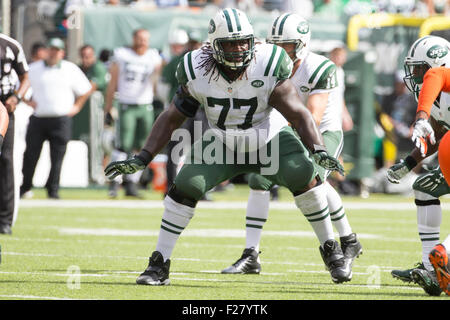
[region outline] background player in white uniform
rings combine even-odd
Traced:
[[[238,10],[229,8],[221,11],[210,21],[209,30],[210,45],[186,54],[178,68],[177,75],[180,86],[170,107],[159,116],[142,151],[132,159],[111,163],[104,171],[110,180],[121,174],[135,172],[142,169],[162,148],[169,140],[172,133],[187,117],[192,117],[200,105],[204,106],[207,117],[215,137],[212,141],[220,140],[219,148],[223,153],[222,158],[210,164],[204,159],[198,159],[196,148],[204,150],[212,144],[209,138],[199,139],[193,146],[190,158],[191,163],[185,163],[177,176],[173,186],[164,200],[165,206],[158,243],[149,261],[149,266],[137,279],[137,284],[158,285],[169,285],[170,256],[178,238],[192,217],[197,202],[205,192],[222,182],[238,174],[263,171],[264,166],[260,158],[255,164],[247,160],[242,164],[229,160],[225,153],[238,157],[243,154],[250,158],[250,153],[228,145],[228,138],[239,137],[252,132],[262,135],[262,145],[270,148],[279,142],[278,171],[266,175],[271,181],[287,187],[294,195],[296,204],[304,215],[328,216],[327,202],[323,188],[316,178],[316,169],[309,155],[308,149],[317,163],[329,169],[343,172],[340,163],[326,152],[320,133],[309,111],[302,104],[289,78],[292,71],[292,62],[284,50],[276,45],[254,43],[253,29],[244,13]],[[338,245],[324,248],[333,281],[337,282],[348,281],[350,274],[345,264],[342,251]],[[331,242],[334,237],[331,221],[324,219],[322,232]],[[302,141],[294,133],[292,127],[296,129]],[[254,146],[258,151],[262,148],[258,146]],[[287,126],[288,120],[293,126]]]
[[[450,43],[441,37],[433,36],[425,36],[415,41],[409,51],[404,63],[406,75],[404,79],[408,88],[418,100],[418,104],[412,139],[416,147],[406,158],[399,163],[394,165],[388,170],[387,175],[390,182],[396,183],[425,158],[436,153],[440,144],[440,140],[450,128],[450,74],[449,70],[450,64]],[[444,195],[450,194],[450,188],[443,177],[442,170],[438,167],[419,176],[415,181],[413,185],[417,215],[418,231],[422,246],[422,262],[415,268],[403,270],[395,270],[391,272],[392,276],[406,282],[414,281],[424,288],[429,295],[440,295],[442,291],[436,279],[435,273],[429,259],[429,253],[440,241],[440,228],[442,220],[442,210],[439,198]]]
[[[322,135],[328,152],[337,158],[342,151],[343,143],[342,120],[343,99],[340,93],[336,79],[336,67],[333,62],[323,56],[309,51],[310,32],[308,22],[298,15],[286,13],[275,18],[266,40],[284,48],[294,63],[293,73],[291,79],[303,104],[309,108]],[[249,178],[250,194],[247,207],[246,224],[246,247],[241,257],[232,265],[221,272],[224,273],[240,274],[245,273],[259,273],[261,269],[258,255],[262,228],[268,217],[270,197],[269,191],[273,183],[260,175],[251,174]],[[341,245],[350,268],[353,259],[362,253],[362,248],[346,217],[341,198],[334,188],[326,181],[329,171],[318,168],[318,173],[323,184],[327,197],[330,217],[322,217],[330,220],[339,232]],[[316,216],[306,216],[313,227],[320,230],[322,221]],[[317,232],[323,257],[322,249],[327,239]]]
[[[144,143],[148,133],[151,129],[154,120],[153,99],[156,80],[160,73],[162,66],[162,60],[157,50],[148,47],[150,34],[146,29],[138,29],[133,34],[133,47],[119,47],[114,52],[113,61],[110,68],[111,79],[108,85],[106,94],[105,113],[110,116],[113,105],[114,96],[117,91],[119,117],[116,126],[116,150],[112,152],[111,158],[113,161],[125,159],[132,154],[134,150],[138,150]],[[126,195],[137,196],[136,184],[140,176],[140,172],[125,179]],[[109,196],[117,197],[118,182],[111,182]]]

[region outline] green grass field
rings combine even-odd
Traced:
[[[416,215],[412,199],[398,196],[374,195],[367,199],[344,197],[344,204],[348,205],[347,214],[353,229],[359,236],[365,251],[354,263],[352,281],[345,284],[334,284],[324,266],[318,250],[318,242],[305,218],[292,205],[291,196],[283,189],[280,202],[273,202],[268,221],[264,227],[261,249],[262,273],[258,275],[222,275],[219,271],[232,263],[241,255],[245,242],[245,204],[249,189],[238,185],[234,190],[213,194],[214,202],[200,203],[195,215],[178,242],[173,253],[171,269],[171,285],[164,287],[137,286],[134,279],[147,267],[148,258],[156,244],[163,210],[161,201],[147,201],[126,199],[108,200],[104,189],[63,189],[60,193],[62,200],[47,201],[42,190],[35,190],[34,200],[22,200],[17,221],[10,236],[0,234],[0,243],[2,252],[0,268],[0,299],[84,299],[217,300],[278,300],[419,299],[449,299],[443,293],[439,298],[427,296],[418,286],[393,279],[389,273],[393,269],[411,267],[421,259],[421,248],[417,233]],[[445,238],[450,229],[449,200],[445,198],[441,238]],[[145,192],[145,200],[161,200],[161,194]],[[79,282],[75,273],[78,269],[80,273]],[[404,208],[394,205],[405,204]]]

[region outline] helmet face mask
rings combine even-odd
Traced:
[[[405,72],[405,76],[403,79],[405,84],[409,91],[416,93],[420,92],[421,87],[423,82],[423,78],[425,74],[431,67],[428,63],[424,62],[405,62],[404,66]]]
[[[417,97],[421,89],[424,76],[429,69],[444,66],[450,67],[450,43],[446,40],[440,37],[434,36],[425,36],[415,41],[411,47],[404,62],[405,75],[404,80],[406,87]]]
[[[299,57],[297,55],[304,47],[305,49],[305,44],[300,40],[294,40],[296,41],[288,40],[277,40],[279,41],[273,40],[267,40],[267,44],[268,43],[274,44],[279,46],[284,47],[283,45],[288,44],[292,44],[294,45],[294,49],[291,51],[286,50],[286,47],[285,49],[288,54],[291,58],[295,56],[294,60]]]
[[[254,38],[253,29],[246,15],[240,10],[232,8],[227,8],[218,12],[210,22],[208,34],[209,41],[213,51],[213,57],[218,63],[233,70],[238,70],[244,68],[249,65],[254,55]]]
[[[254,36],[242,36],[244,37],[228,38],[219,38],[214,40],[213,45],[212,43],[215,53],[215,58],[217,62],[230,68],[234,70],[239,69],[245,67],[250,63],[254,53]],[[237,47],[246,47],[246,50],[236,50]],[[229,48],[234,49],[229,51]]]
[[[295,43],[295,52],[288,52],[291,58],[296,57],[292,60],[302,59],[307,55],[311,34],[308,22],[302,17],[296,14],[289,14],[285,13],[274,19],[270,29],[269,30],[266,42],[278,45],[286,43]]]

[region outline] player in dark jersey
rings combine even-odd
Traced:
[[[0,159],[0,234],[11,234],[11,228],[14,219],[15,205],[14,195],[15,193],[14,179],[13,158],[14,134],[14,112],[16,107],[29,87],[28,74],[28,66],[21,45],[13,39],[3,34],[0,34],[0,101],[6,109],[9,120],[8,128],[5,133],[2,139],[2,145]],[[20,84],[17,90],[16,89],[18,80]]]

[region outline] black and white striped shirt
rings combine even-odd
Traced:
[[[28,65],[22,48],[19,42],[1,33],[0,34],[0,101],[4,102],[8,97],[14,93],[18,80],[18,76],[25,74],[28,70]]]

